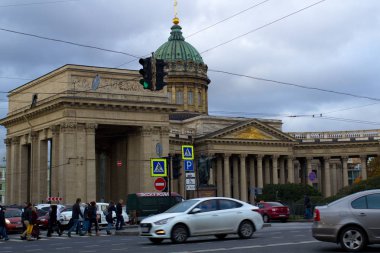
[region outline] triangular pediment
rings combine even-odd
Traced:
[[[219,140],[252,141],[281,141],[292,142],[296,140],[287,134],[278,129],[268,125],[256,119],[252,119],[242,122],[241,122],[208,134],[200,138],[199,137],[199,141],[207,139]]]
[[[228,134],[224,136],[222,136],[222,139],[226,139],[224,138],[231,139],[235,139],[254,140],[277,140],[279,139],[275,137],[253,126],[248,126],[244,128]]]

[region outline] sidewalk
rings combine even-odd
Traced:
[[[124,226],[123,230],[119,230],[115,231],[115,235],[120,236],[135,236],[139,235],[139,231],[138,227],[140,226],[136,225],[127,225],[125,226]],[[271,227],[271,224],[269,223],[264,223],[263,228],[270,227]]]

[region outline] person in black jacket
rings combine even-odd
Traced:
[[[32,205],[31,203],[27,203],[26,207],[24,208],[23,215],[24,222],[26,229],[20,236],[21,239],[24,240],[26,239],[31,240],[31,234],[33,229],[32,218]]]
[[[91,235],[91,232],[92,224],[95,224],[95,227],[96,235],[99,236],[99,228],[97,216],[97,210],[96,203],[97,202],[94,201],[90,202],[90,205],[88,209],[88,214],[90,222],[89,223],[88,234]]]
[[[120,199],[117,205],[116,206],[116,219],[117,217],[116,226],[116,230],[122,230],[122,227],[124,223],[124,221],[122,213],[122,209],[123,199]]]
[[[5,241],[9,240],[6,230],[6,226],[5,217],[4,207],[0,206],[0,235]]]
[[[73,225],[71,227],[68,232],[68,237],[71,237],[71,232],[75,230],[76,232],[79,222],[79,217],[83,217],[83,214],[81,213],[80,206],[81,199],[79,198],[77,198],[76,203],[73,205],[72,212]]]
[[[59,227],[59,223],[58,219],[59,219],[58,209],[57,205],[51,205],[49,212],[49,216],[48,227],[47,237],[51,237],[51,235],[54,231],[57,232],[58,235],[61,236],[61,233]]]
[[[106,232],[107,230],[107,235],[111,235],[111,233],[110,229],[112,228],[113,223],[113,219],[112,215],[114,211],[116,214],[116,209],[113,201],[110,201],[109,205],[106,210],[106,213],[104,213],[106,217],[107,225]]]

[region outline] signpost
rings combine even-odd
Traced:
[[[194,149],[192,145],[182,145],[182,160],[194,160]]]
[[[154,183],[154,185],[155,189],[159,191],[163,191],[166,187],[166,180],[164,178],[160,177],[156,179]]]
[[[151,176],[154,177],[166,177],[167,175],[167,160],[162,158],[152,158],[151,161]]]
[[[313,171],[309,173],[308,177],[311,182],[315,182],[315,181],[317,177],[315,172]]]
[[[192,160],[184,160],[184,168],[185,172],[194,172],[194,161]]]

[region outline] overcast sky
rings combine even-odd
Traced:
[[[218,70],[276,81],[278,83],[212,72],[208,73],[211,83],[209,87],[209,114],[231,116],[282,119],[284,131],[316,131],[380,129],[380,85],[380,0],[374,0],[255,0],[178,0],[178,14],[184,37],[199,51],[210,70]],[[19,86],[66,64],[75,64],[106,67],[117,67],[138,70],[140,67],[134,57],[50,41],[5,31],[4,29],[57,39],[119,51],[138,56],[143,56],[155,50],[168,39],[174,13],[173,0],[0,0],[0,71],[0,115],[3,119],[7,113],[7,92]],[[285,83],[350,94],[355,96],[342,95],[335,93],[286,85]],[[0,129],[0,138],[5,139],[5,128]],[[4,144],[1,142],[0,155],[4,156]],[[207,30],[203,29],[220,22]]]

